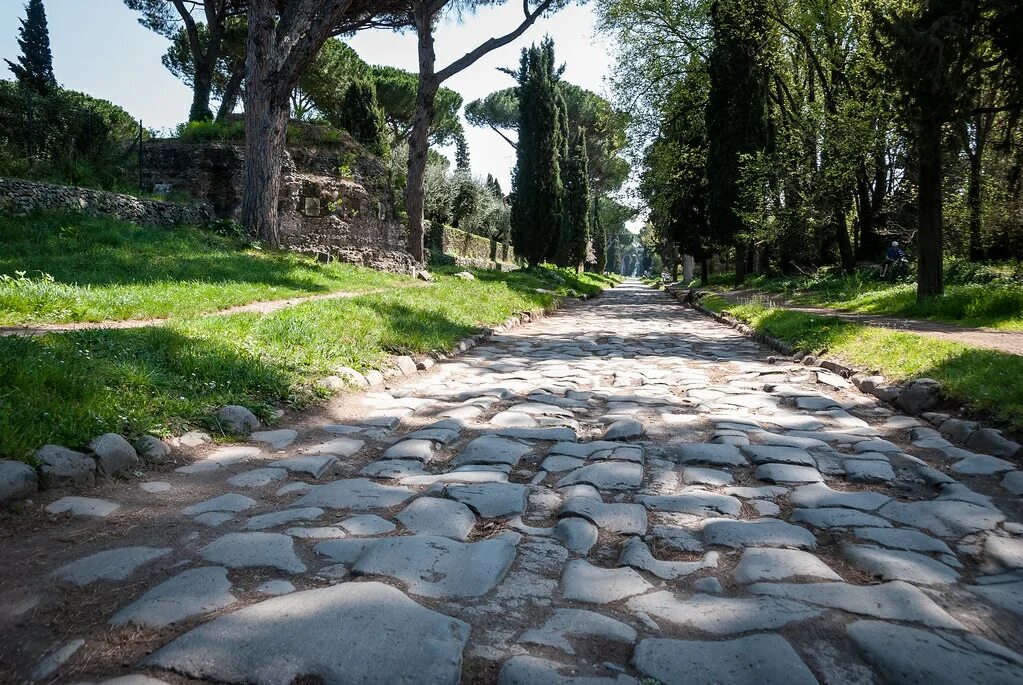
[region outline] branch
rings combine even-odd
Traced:
[[[554,0],[543,0],[531,14],[528,10],[528,0],[523,0],[524,19],[516,29],[502,36],[489,39],[477,47],[435,74],[436,82],[440,83],[470,66],[485,55],[494,50],[510,43],[520,36],[553,4]]]
[[[489,123],[489,127],[506,141],[512,148],[517,150],[517,143],[514,142],[495,126]]]

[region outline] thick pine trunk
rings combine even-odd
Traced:
[[[425,178],[429,145],[429,132],[434,118],[436,95],[439,87],[435,75],[435,57],[431,18],[426,12],[425,3],[415,3],[414,17],[418,36],[419,76],[413,125],[409,140],[409,152],[407,182],[405,194],[405,207],[408,217],[408,249],[413,258],[420,263],[425,263],[424,233]]]
[[[234,112],[240,97],[241,91],[241,87],[245,74],[244,68],[235,71],[232,75],[225,89],[216,117],[216,122],[224,122]]]
[[[703,257],[701,260],[701,267],[700,280],[702,286],[707,286],[709,283],[709,261],[707,257]]]
[[[935,117],[924,114],[918,124],[919,185],[918,192],[918,279],[917,298],[922,300],[930,296],[943,294],[943,238],[942,215],[942,165],[941,122]]]
[[[210,106],[214,65],[203,60],[194,62],[193,98],[189,114],[189,121],[210,121],[213,117]]]

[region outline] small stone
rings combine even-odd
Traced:
[[[790,495],[789,501],[795,507],[813,508],[822,507],[842,507],[872,511],[891,501],[890,497],[867,490],[859,491],[843,491],[833,490],[824,483],[799,486]]]
[[[1020,454],[1021,447],[1018,443],[1004,437],[1001,431],[989,428],[981,428],[970,435],[967,446],[978,451],[998,457],[1009,458]]]
[[[683,469],[683,481],[687,484],[696,484],[720,487],[729,485],[733,482],[732,475],[726,472],[714,469],[693,467]]]
[[[723,594],[724,590],[719,580],[713,576],[703,577],[693,582],[693,587],[696,592],[705,594],[718,595]]]
[[[35,457],[41,464],[39,468],[44,486],[58,488],[73,486],[79,486],[92,485],[95,480],[95,474],[97,467],[94,459],[82,453],[57,445],[45,445],[36,451]]]
[[[65,643],[59,648],[42,659],[35,667],[32,672],[31,676],[33,680],[44,680],[48,678],[55,672],[77,652],[85,643],[85,639],[76,639]]]
[[[337,458],[329,454],[321,455],[300,456],[277,460],[270,463],[269,467],[277,469],[284,469],[290,472],[307,474],[315,479],[319,479],[331,469],[338,462]]]
[[[263,582],[254,589],[258,593],[276,596],[288,594],[295,591],[295,586],[291,583],[285,580],[276,579]]]
[[[154,481],[152,482],[146,482],[139,485],[140,489],[151,494],[158,494],[168,492],[171,488],[171,483],[160,481]]]
[[[118,612],[109,620],[114,627],[131,623],[137,625],[159,628],[176,623],[191,617],[228,607],[238,601],[231,593],[231,584],[227,576],[227,569],[220,567],[207,567],[187,570],[149,590],[134,602]]]
[[[237,513],[251,508],[257,504],[256,500],[236,493],[228,493],[186,507],[183,511],[184,515],[192,516],[209,512],[226,512]]]
[[[336,439],[328,441],[306,448],[303,453],[310,455],[325,455],[339,457],[348,457],[352,456],[360,450],[365,444],[363,440],[351,438],[336,438]]]
[[[169,458],[171,454],[171,447],[158,437],[150,435],[145,435],[138,440],[135,447],[139,456],[148,462],[155,463],[160,463]]]
[[[594,499],[589,497],[570,497],[565,502],[558,516],[577,516],[588,520],[599,528],[615,533],[640,535],[645,534],[647,527],[647,513],[643,505],[632,503],[604,503],[598,498]]]
[[[951,466],[951,470],[956,473],[964,475],[994,475],[1005,472],[1015,470],[1015,464],[996,457],[985,455],[972,455],[961,460],[955,463]]]
[[[38,486],[36,472],[33,468],[20,461],[0,460],[0,505],[29,496],[36,492]]]
[[[197,447],[203,444],[207,444],[213,442],[212,438],[209,434],[202,431],[188,431],[178,439],[179,444],[188,447]]]
[[[370,384],[365,376],[357,371],[349,367],[340,367],[335,370],[335,375],[341,378],[348,386],[360,389],[366,389],[370,387]]]
[[[137,467],[139,461],[137,453],[130,443],[121,436],[115,433],[106,433],[94,439],[89,445],[90,450],[95,454],[95,460],[100,471],[107,475],[114,475]]]
[[[109,581],[117,581],[126,579],[138,568],[172,552],[170,548],[133,547],[124,547],[106,550],[84,557],[65,565],[53,574],[77,586],[82,587],[100,580]]]
[[[622,418],[615,421],[609,425],[603,437],[604,440],[626,440],[642,436],[645,433],[641,422],[633,418]]]
[[[207,512],[194,517],[193,522],[212,528],[219,526],[228,521],[234,519],[234,514],[227,512]]]
[[[601,604],[609,603],[649,591],[653,587],[632,568],[605,569],[597,567],[582,559],[573,559],[567,563],[561,582],[562,595],[565,600]]]
[[[227,431],[239,435],[246,435],[260,428],[262,424],[256,416],[248,409],[242,406],[236,405],[226,405],[219,410],[217,414],[217,418]]]
[[[623,546],[617,564],[621,566],[630,566],[637,569],[646,571],[660,578],[667,580],[674,580],[701,571],[717,567],[719,556],[718,552],[707,552],[701,561],[668,561],[656,559],[645,544],[637,537],[630,537]]]
[[[869,540],[890,548],[952,555],[952,550],[942,541],[915,530],[909,529],[881,528],[857,528],[853,531],[858,538]]]
[[[931,500],[914,502],[890,502],[879,509],[878,514],[898,523],[927,530],[941,537],[959,537],[972,533],[992,529],[1005,519],[1005,515],[999,511],[969,503],[952,500]]]
[[[1012,571],[1023,568],[1023,539],[1005,537],[989,534],[985,540],[984,551],[986,561],[985,572],[996,572]]]
[[[68,496],[54,502],[46,507],[46,511],[52,514],[70,513],[72,516],[83,517],[104,518],[120,508],[120,504],[100,499],[72,496]]]
[[[514,467],[523,455],[531,451],[532,447],[516,441],[488,434],[479,437],[471,441],[465,447],[451,462],[451,466],[460,466],[468,464],[505,464]]]
[[[899,394],[895,401],[896,405],[911,415],[917,415],[928,412],[937,407],[941,400],[941,384],[932,379],[920,378],[909,383]]]
[[[678,446],[672,451],[672,455],[680,464],[701,463],[723,466],[747,466],[747,461],[738,448],[735,445],[692,443]]]
[[[1023,471],[1013,471],[1006,474],[1001,482],[1002,487],[1017,495],[1023,495]]]
[[[692,490],[676,495],[652,495],[640,497],[640,503],[650,510],[690,514],[700,516],[711,516],[722,515],[738,517],[741,512],[741,503],[737,498],[726,495],[700,490]]]
[[[396,530],[396,525],[381,517],[373,514],[365,514],[350,517],[341,521],[339,525],[352,535],[357,536],[369,536],[385,534]]]
[[[386,450],[381,457],[384,459],[412,459],[427,463],[433,460],[434,456],[434,443],[426,439],[408,439],[397,443]]]
[[[598,539],[598,529],[594,524],[583,518],[570,517],[561,519],[556,523],[552,530],[552,534],[562,543],[569,552],[585,556],[596,543]]]
[[[270,431],[260,431],[252,433],[249,437],[250,441],[267,443],[277,449],[282,449],[292,443],[298,436],[297,430],[289,429],[281,429]]]
[[[600,490],[625,490],[637,488],[641,484],[643,476],[643,467],[639,464],[631,462],[607,461],[581,467],[569,473],[557,482],[556,487],[562,487],[578,484],[590,484]]]
[[[813,467],[816,461],[804,450],[792,447],[765,445],[751,445],[742,448],[743,453],[750,457],[754,464],[778,463]]]
[[[412,358],[406,355],[402,355],[398,356],[394,356],[392,360],[403,375],[415,375],[418,370],[416,363]]]

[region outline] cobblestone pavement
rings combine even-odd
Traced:
[[[77,498],[56,496],[33,504],[67,512],[22,531],[23,517],[7,518],[0,591],[0,680],[130,683],[213,681],[239,683],[654,683],[1023,683],[1023,528],[1018,497],[1023,487],[1014,464],[957,448],[915,419],[895,414],[826,370],[769,359],[766,349],[634,282],[629,282],[597,300],[494,338],[465,356],[380,392],[370,392],[242,444],[207,448],[183,466],[146,481],[107,483]]]

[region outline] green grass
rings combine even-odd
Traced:
[[[794,278],[775,278],[753,277],[743,286],[767,292],[783,294],[797,304],[829,307],[859,313],[895,316],[943,322],[969,327],[988,327],[1012,331],[1023,331],[1023,275],[1015,264],[977,264],[951,259],[945,266],[946,287],[944,295],[917,302],[915,283],[890,284],[876,280],[872,270],[863,270],[852,275],[838,275],[827,269],[809,276]]]
[[[190,316],[251,302],[345,291],[357,292],[416,284],[409,278],[339,263],[321,264],[308,257],[260,249],[235,239],[189,228],[153,229],[119,221],[73,215],[41,215],[25,218],[0,218],[0,325],[77,322]]]
[[[112,430],[132,437],[145,433],[167,434],[195,426],[218,430],[211,418],[216,408],[228,403],[247,405],[268,421],[275,406],[303,407],[325,395],[314,383],[341,365],[363,370],[383,365],[388,355],[450,349],[457,341],[523,310],[535,311],[551,305],[557,295],[536,291],[542,289],[564,294],[594,293],[614,283],[615,278],[553,269],[507,272],[472,270],[477,280],[463,281],[449,274],[466,269],[449,267],[436,270],[437,282],[428,288],[410,288],[340,300],[320,300],[266,314],[233,314],[216,317],[181,317],[159,327],[84,331],[33,337],[0,337],[0,455],[29,460],[32,450],[48,442],[80,448],[97,435]]]
[[[920,377],[933,378],[941,382],[947,394],[974,413],[989,416],[1015,430],[1023,430],[1023,385],[1018,382],[1023,376],[1023,357],[994,351],[984,350],[904,332],[852,323],[831,316],[819,316],[756,304],[724,307],[728,312],[762,332],[768,333],[802,350],[816,354],[825,353],[860,368],[879,372],[889,379],[899,381]]]

